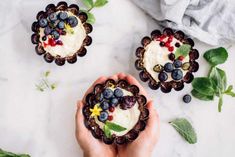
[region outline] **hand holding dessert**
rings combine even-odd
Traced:
[[[79,144],[84,152],[84,156],[99,156],[99,154],[102,156],[121,156],[119,157],[126,156],[124,157],[133,156],[150,156],[157,141],[159,136],[159,119],[156,111],[153,106],[153,101],[146,101],[146,107],[149,111],[148,120],[146,124],[145,130],[137,134],[136,139],[134,139],[130,142],[119,144],[117,138],[115,138],[115,142],[111,144],[107,145],[107,142],[106,144],[100,140],[95,139],[89,130],[85,127],[84,122],[83,108],[86,103],[86,100],[84,96],[83,100],[78,102],[78,108],[76,118],[76,136]],[[140,85],[136,79],[131,76],[120,73],[109,78],[105,77],[101,77],[97,80],[94,83],[88,90],[85,95],[89,94],[93,90],[95,85],[103,83],[109,79],[116,80],[114,81],[122,80],[126,80],[130,84],[137,86],[139,89],[139,94],[147,97],[146,93],[142,86]],[[119,137],[124,137],[129,136],[133,137],[133,134],[128,133]],[[112,137],[116,135],[113,133]],[[129,132],[133,132],[131,129]],[[128,138],[126,139],[131,141]]]

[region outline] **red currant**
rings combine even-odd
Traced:
[[[109,121],[112,121],[113,120],[113,116],[111,115],[109,115],[108,118]]]
[[[175,49],[173,48],[175,47],[171,46],[167,48],[169,49],[168,50],[171,52]]]
[[[165,45],[168,49],[170,46],[170,42],[166,42]]]
[[[179,55],[178,60],[182,61],[184,58],[184,56],[180,56]]]
[[[114,107],[110,107],[109,110],[110,112],[114,112],[115,108]]]

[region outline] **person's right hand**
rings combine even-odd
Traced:
[[[137,139],[132,142],[125,145],[118,146],[118,153],[119,157],[150,157],[154,148],[154,147],[158,140],[160,132],[159,123],[159,118],[157,112],[154,108],[153,101],[149,101],[147,102],[147,106],[148,108],[150,113],[149,116],[145,130],[141,132],[140,133]],[[125,78],[130,82],[128,83],[134,84],[138,86],[140,90],[140,93],[146,96],[147,97],[146,93],[144,89],[138,82],[135,78],[130,75],[129,75]]]

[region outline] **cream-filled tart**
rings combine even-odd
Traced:
[[[78,6],[74,4],[68,6],[66,2],[60,2],[55,6],[54,4],[50,4],[46,7],[45,11],[40,11],[37,15],[37,20],[32,25],[32,31],[35,33],[31,36],[31,40],[33,44],[37,44],[36,45],[35,49],[38,55],[44,55],[44,59],[49,63],[55,61],[56,64],[60,66],[64,65],[66,60],[69,63],[75,63],[77,60],[77,56],[81,57],[85,55],[87,51],[85,47],[91,45],[92,39],[88,34],[93,30],[92,25],[86,22],[87,18],[88,18],[86,13],[80,11]]]
[[[139,94],[139,89],[137,86],[129,84],[127,81],[123,80],[115,81],[110,79],[102,84],[98,84],[94,87],[93,91],[86,96],[86,103],[83,109],[83,113],[85,118],[84,122],[86,127],[90,130],[93,136],[98,139],[102,139],[103,143],[110,144],[114,143],[117,144],[124,144],[134,140],[138,137],[139,133],[145,129],[146,124],[149,114],[149,112],[146,106],[147,101],[145,96]]]
[[[145,82],[149,81],[148,85],[152,89],[156,90],[156,89],[160,88],[162,92],[166,93],[170,92],[173,87],[177,91],[184,89],[184,83],[191,83],[194,78],[193,73],[197,71],[199,67],[197,60],[199,56],[198,50],[193,48],[194,46],[194,41],[186,36],[182,31],[174,31],[169,28],[165,28],[162,33],[160,30],[155,30],[151,33],[151,37],[147,36],[143,38],[141,42],[142,46],[137,48],[136,53],[137,59],[135,63],[136,69],[141,71],[139,75],[141,80]]]

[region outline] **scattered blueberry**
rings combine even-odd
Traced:
[[[120,88],[116,88],[114,91],[114,95],[117,97],[122,97],[123,96],[123,92]]]
[[[58,32],[54,30],[54,31],[51,32],[51,36],[52,35],[54,39],[59,39],[60,35]]]
[[[61,12],[59,13],[59,17],[61,20],[65,20],[68,16],[66,12]]]
[[[118,103],[119,102],[117,98],[112,98],[110,101],[111,106],[116,106]]]
[[[168,56],[168,58],[172,61],[176,60],[175,59],[175,57],[174,53],[170,53]]]
[[[46,28],[45,26],[44,33],[45,35],[49,35],[51,33],[52,29],[48,26]]]
[[[108,88],[103,91],[103,95],[105,99],[109,99],[112,98],[113,94],[113,91],[110,89]]]
[[[162,47],[166,46],[165,45],[165,43],[161,41],[159,45]]]
[[[183,96],[183,100],[186,104],[187,103],[191,102],[191,96],[188,94],[187,94]]]
[[[174,69],[171,74],[171,77],[175,80],[179,80],[183,78],[183,72],[179,69]]]
[[[109,107],[109,103],[105,101],[103,101],[100,105],[100,106],[103,110],[107,110]]]
[[[47,39],[46,35],[45,37],[44,35],[42,38],[43,41],[46,41]]]
[[[167,72],[170,72],[174,70],[174,68],[173,64],[168,62],[168,64],[167,62],[164,66],[164,70]]]
[[[71,27],[73,27],[77,26],[78,22],[77,18],[75,16],[72,16],[68,17],[68,23],[69,23]]]
[[[52,13],[49,15],[49,19],[53,22],[55,22],[58,18],[57,17],[57,13]]]
[[[47,19],[43,18],[39,20],[39,26],[43,28],[45,28],[48,24],[48,23]]]
[[[161,81],[166,81],[168,79],[168,75],[164,72],[160,72],[158,76],[158,79]]]
[[[57,25],[58,28],[60,29],[64,29],[65,25],[66,24],[62,21],[60,21]]]
[[[175,60],[173,63],[175,67],[176,68],[180,68],[182,66],[182,62],[179,60]]]
[[[104,111],[102,111],[99,116],[98,119],[102,122],[106,121],[108,117],[108,112]]]

